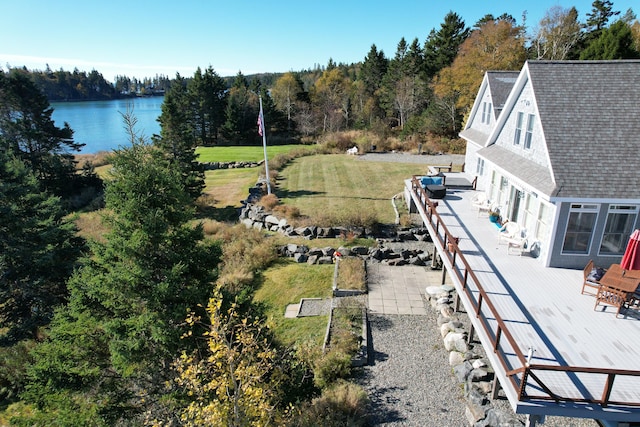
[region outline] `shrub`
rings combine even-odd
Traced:
[[[0,401],[13,399],[22,391],[25,385],[26,368],[32,361],[30,354],[31,349],[36,345],[33,341],[22,341],[12,346],[6,347],[0,347]]]
[[[325,388],[339,379],[344,379],[349,377],[351,373],[351,355],[338,350],[331,350],[315,361],[314,372],[314,384],[320,388]]]
[[[340,381],[331,387],[324,390],[320,396],[302,407],[289,423],[290,427],[310,427],[314,426],[333,427],[342,427],[347,426],[354,427],[358,427],[367,425],[367,408],[369,401],[365,391],[358,385],[344,381]]]
[[[269,211],[271,211],[279,204],[279,200],[277,196],[274,193],[265,195],[260,199],[259,204]]]

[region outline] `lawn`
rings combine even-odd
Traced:
[[[264,159],[264,150],[263,146],[218,146],[214,147],[196,147],[196,153],[198,156],[198,161],[203,162],[223,162],[246,161],[259,161]],[[269,160],[279,153],[285,153],[295,149],[306,147],[302,145],[275,145],[273,146],[267,146],[267,153]]]
[[[311,341],[318,346],[322,345],[329,316],[320,316],[289,319],[284,317],[287,305],[299,303],[301,298],[329,298],[332,294],[332,280],[334,269],[334,265],[317,265],[299,264],[286,260],[281,260],[263,273],[264,280],[262,286],[255,292],[254,301],[264,306],[269,326],[275,331],[277,337],[283,344],[288,346]]]
[[[295,206],[305,215],[314,218],[327,215],[339,218],[364,212],[374,215],[380,223],[394,223],[395,214],[390,200],[394,195],[403,191],[405,180],[413,175],[425,174],[426,165],[411,163],[395,163],[362,161],[353,156],[338,155],[317,155],[297,158],[281,171],[276,194],[284,204]]]

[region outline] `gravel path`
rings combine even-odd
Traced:
[[[461,165],[465,162],[465,155],[459,154],[427,155],[421,155],[397,152],[398,153],[388,152],[386,153],[368,153],[357,156],[358,160],[367,161],[392,162],[407,163],[420,163],[430,165],[447,165],[450,163]]]
[[[397,316],[370,316],[370,322],[373,350],[373,365],[365,367],[362,374],[358,379],[359,384],[365,388],[371,400],[371,425],[417,426],[464,426],[469,425],[464,413],[465,405],[462,388],[451,373],[446,352],[443,347],[442,339],[437,331],[435,312],[428,310],[426,316],[401,315]]]

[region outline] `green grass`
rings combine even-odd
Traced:
[[[296,159],[281,171],[276,193],[282,202],[297,207],[303,215],[315,218],[326,216],[341,217],[366,214],[375,216],[380,223],[393,223],[396,218],[390,200],[394,195],[403,191],[404,181],[413,175],[423,174],[427,171],[424,164],[359,161],[355,156],[337,155],[315,155]]]
[[[254,301],[264,306],[269,325],[283,344],[288,346],[311,341],[318,346],[322,345],[329,316],[321,316],[287,319],[284,315],[287,305],[299,303],[301,298],[327,298],[331,296],[334,265],[317,265],[299,264],[285,260],[280,260],[264,272],[264,284],[255,292]]]
[[[196,147],[196,153],[200,162],[222,162],[245,161],[259,161],[264,159],[264,151],[263,146],[232,146],[226,147],[219,146],[215,147]],[[275,155],[304,147],[301,145],[276,145],[272,146],[267,146],[267,154],[269,159],[273,158]]]

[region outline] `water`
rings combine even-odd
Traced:
[[[130,139],[124,127],[124,122],[121,113],[126,113],[128,104],[133,106],[133,114],[137,119],[136,130],[149,141],[152,135],[160,133],[160,126],[157,119],[161,113],[161,107],[164,97],[143,97],[139,98],[100,101],[64,102],[55,102],[50,104],[54,110],[52,117],[58,127],[62,127],[66,121],[74,131],[74,141],[87,144],[80,151],[86,154],[102,151],[110,151],[119,147],[128,145]]]

